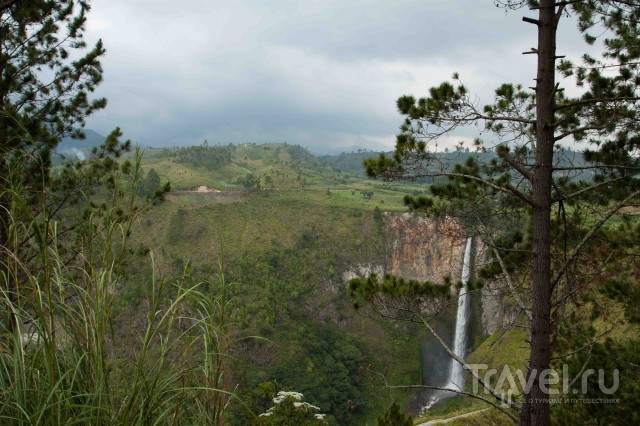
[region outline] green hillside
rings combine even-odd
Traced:
[[[375,372],[385,370],[395,382],[413,383],[419,379],[420,369],[417,350],[420,331],[397,327],[364,317],[352,308],[346,292],[345,273],[358,265],[383,264],[385,247],[381,210],[404,210],[403,196],[420,187],[369,181],[361,176],[336,171],[298,146],[277,144],[146,150],[142,166],[145,176],[153,169],[163,182],[169,179],[172,189],[163,202],[149,209],[133,228],[133,237],[137,245],[150,248],[163,275],[179,275],[187,265],[194,279],[206,279],[218,273],[221,261],[227,281],[231,282],[233,334],[239,343],[231,345],[233,379],[239,395],[250,399],[253,391],[265,382],[274,381],[283,388],[302,392],[310,403],[317,405],[338,424],[371,424],[390,399],[390,395],[379,393],[382,383]],[[136,312],[132,307],[144,302],[145,286],[133,281],[125,291],[121,319]],[[245,424],[247,417],[241,406],[232,403],[230,424]],[[408,401],[410,393],[393,392],[393,399]]]
[[[183,148],[146,149],[142,163],[143,181],[170,182],[172,189],[161,202],[148,209],[133,228],[134,244],[152,251],[161,276],[188,275],[192,281],[211,281],[222,272],[229,284],[229,348],[229,379],[239,400],[232,400],[226,418],[229,425],[251,424],[251,416],[266,410],[257,396],[265,386],[302,392],[308,402],[321,408],[333,424],[374,424],[378,415],[395,399],[406,410],[416,409],[409,391],[380,392],[385,382],[396,384],[419,384],[422,377],[418,349],[426,331],[420,326],[381,321],[379,316],[368,318],[352,308],[346,289],[346,273],[361,265],[384,265],[386,245],[382,211],[405,211],[404,195],[426,193],[425,183],[388,183],[370,180],[352,166],[372,153],[356,153],[318,159],[300,146],[286,144],[209,146],[205,145]],[[505,366],[521,369],[527,358],[524,330],[513,330],[477,340],[468,360],[501,370]],[[116,328],[131,334],[129,321],[146,312],[142,309],[150,283],[132,280],[124,289]],[[485,408],[484,404],[471,398],[457,397],[441,401],[422,420],[445,418]],[[493,424],[505,416],[493,410],[468,417],[479,424]],[[469,153],[441,154],[449,161],[465,161]],[[133,277],[150,275],[141,265]],[[221,290],[213,285],[212,295]],[[237,401],[250,401],[247,407]]]

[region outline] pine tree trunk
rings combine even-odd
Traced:
[[[551,218],[552,161],[554,140],[555,45],[556,20],[553,0],[544,0],[540,2],[538,29],[538,55],[536,97],[536,168],[534,172],[533,191],[533,253],[531,338],[529,368],[527,384],[531,375],[535,375],[531,389],[525,396],[525,400],[522,407],[520,425],[550,425],[550,413],[549,396],[542,391],[539,380],[541,372],[549,368],[551,354],[550,343],[551,279],[551,240],[550,236]]]

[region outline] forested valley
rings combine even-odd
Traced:
[[[345,78],[343,96],[327,89],[316,95],[308,116],[295,120],[314,84],[321,87],[348,63],[377,82],[371,63],[385,67],[379,97],[401,84],[410,92],[419,73],[396,38],[380,40],[375,60],[363,60],[346,42],[352,24],[338,18],[338,5],[299,6],[305,17],[317,17],[329,10],[337,26],[326,33],[311,20],[294,23],[318,31],[290,46],[278,38],[273,10],[247,2],[224,6],[185,2],[185,17],[192,6],[225,17],[238,7],[253,25],[275,22],[265,33],[279,40],[263,50],[277,58],[265,77],[255,68],[236,70],[223,78],[223,69],[182,60],[180,69],[194,80],[172,85],[166,75],[176,67],[155,68],[142,78],[115,60],[114,80],[109,80],[105,43],[91,31],[110,30],[107,3],[73,0],[0,0],[0,424],[21,425],[424,425],[442,421],[469,425],[640,424],[640,120],[639,111],[640,4],[634,1],[494,0],[481,7],[499,9],[502,18],[531,39],[514,38],[524,64],[509,70],[515,80],[527,74],[530,80],[482,88],[481,60],[475,72],[463,66],[443,83],[437,66],[426,72],[430,88],[411,95],[394,92],[396,115],[390,144],[379,124],[343,113],[350,90],[362,90],[365,78]],[[170,115],[167,100],[177,92],[206,92],[197,82],[206,73],[230,85],[215,86],[220,93],[233,92],[256,80],[258,87],[289,94],[270,104],[257,94],[244,105],[239,96],[207,110],[201,97],[184,101],[184,113]],[[376,6],[391,16],[411,17],[410,7],[444,8],[428,0],[424,5]],[[118,96],[118,84],[127,89],[121,112],[107,116],[110,90]],[[327,73],[304,88],[297,73],[316,67]],[[324,49],[336,36],[340,46],[310,59],[303,49]],[[368,89],[361,115],[380,112]],[[198,43],[178,49],[162,47],[163,55],[187,55]],[[148,44],[149,57],[130,58],[132,66],[151,60],[156,47]],[[334,134],[320,127],[343,114]],[[236,49],[221,52],[231,70]],[[129,140],[127,124],[145,138]],[[162,85],[141,88],[160,74]],[[239,116],[245,126],[230,131]],[[103,14],[92,22],[93,5]],[[146,123],[143,111],[157,111]],[[344,62],[331,65],[332,54]]]

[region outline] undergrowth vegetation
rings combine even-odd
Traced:
[[[226,291],[206,292],[214,285],[220,290],[226,288],[223,274],[212,275],[209,282],[193,282],[187,275],[174,279],[152,275],[150,285],[140,305],[143,316],[141,332],[135,339],[122,342],[113,328],[114,308],[125,281],[127,263],[133,252],[127,244],[133,223],[144,207],[135,190],[139,179],[140,156],[135,163],[104,169],[99,184],[93,186],[93,197],[76,200],[85,209],[80,221],[54,214],[48,205],[53,195],[48,191],[33,193],[11,186],[11,176],[5,177],[5,196],[10,197],[9,210],[4,213],[9,243],[2,252],[0,308],[3,330],[0,342],[0,422],[4,424],[197,424],[220,424],[230,395],[225,389],[226,313]],[[78,164],[66,171],[80,178],[86,165]],[[124,346],[129,356],[121,357]],[[25,193],[33,196],[26,201]]]

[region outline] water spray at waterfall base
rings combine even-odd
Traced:
[[[470,278],[471,268],[472,237],[467,238],[463,261],[461,279],[463,286],[459,289],[455,329],[453,353],[460,358],[464,359],[467,342],[467,335],[468,325],[471,316],[470,301],[470,296],[467,285]],[[462,390],[464,386],[464,370],[462,365],[453,358],[451,358],[450,371],[447,381],[443,387],[452,391],[438,391],[433,394],[429,400],[421,410],[421,414],[428,410],[441,399],[455,395],[453,391]]]

